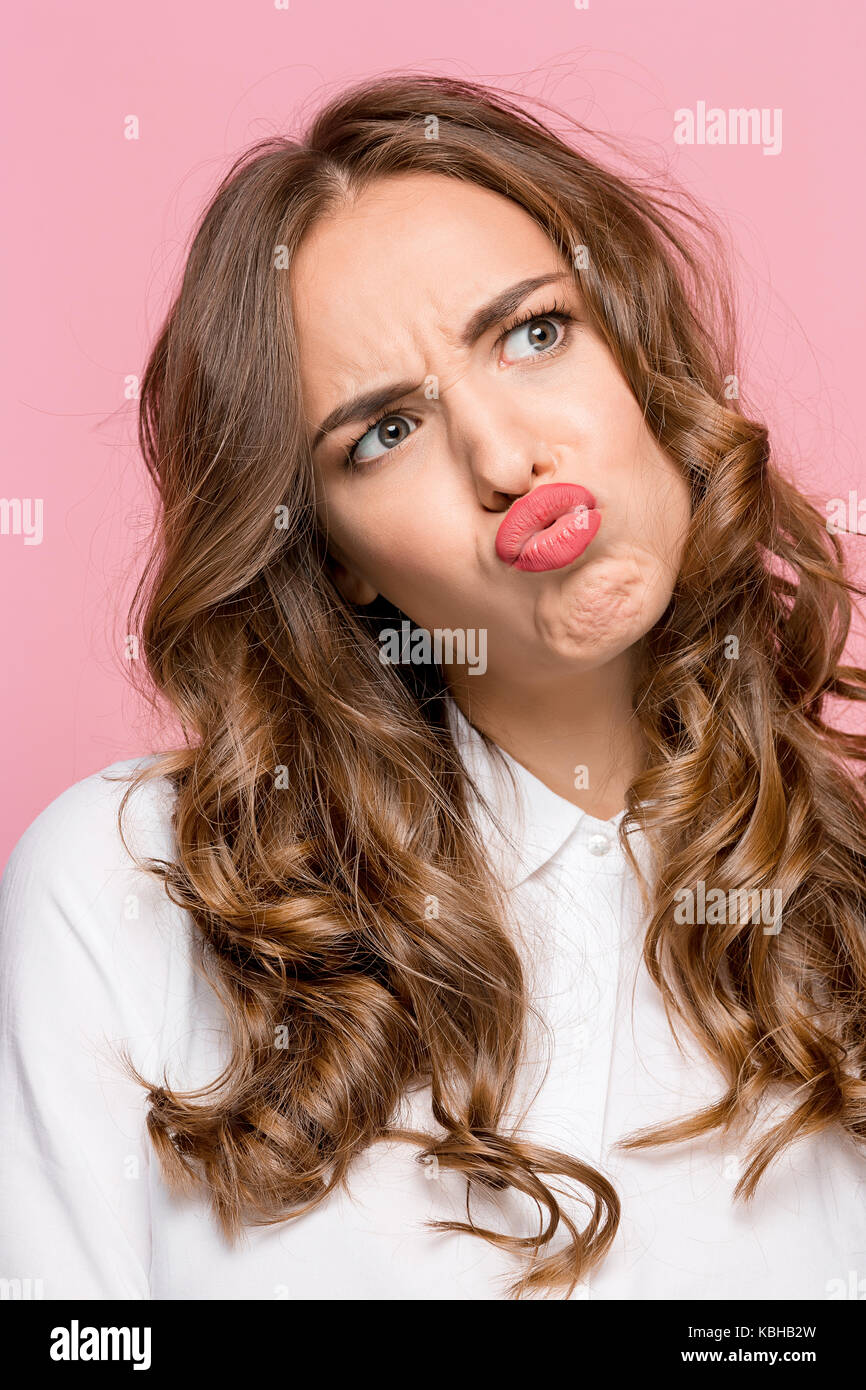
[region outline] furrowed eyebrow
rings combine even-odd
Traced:
[[[545,285],[573,279],[569,271],[559,271],[525,279],[507,288],[474,312],[461,333],[460,340],[462,346],[471,347],[491,328],[514,312],[529,294]],[[394,402],[421,389],[423,382],[401,381],[391,383],[356,396],[340,404],[325,417],[316,430],[311,447],[314,452],[326,436],[346,424],[365,420]]]

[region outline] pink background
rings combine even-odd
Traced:
[[[152,0],[145,6],[42,0],[10,17],[4,118],[8,189],[3,496],[43,498],[45,535],[39,546],[2,534],[2,702],[4,765],[0,860],[39,810],[69,784],[117,759],[148,751],[159,743],[160,728],[128,687],[123,656],[126,605],[149,526],[150,498],[135,444],[134,402],[123,399],[126,376],[140,373],[181,263],[191,226],[232,155],[263,134],[289,129],[344,84],[370,74],[404,68],[472,77],[541,97],[667,161],[674,175],[724,217],[737,248],[746,315],[740,379],[822,512],[827,499],[866,489],[863,473],[863,182],[864,16],[850,0],[729,0],[723,5],[684,0],[593,0],[581,11],[570,0],[500,1],[490,7],[446,0],[427,6],[292,0],[284,11],[268,0]],[[709,106],[783,108],[782,153],[765,156],[759,146],[676,146],[673,112],[700,101]],[[125,140],[122,126],[129,113],[140,118],[140,140]],[[866,540],[846,543],[859,557]]]

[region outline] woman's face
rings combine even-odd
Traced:
[[[627,650],[660,618],[672,593],[689,516],[689,487],[655,441],[612,355],[588,321],[574,273],[540,227],[519,205],[482,187],[440,175],[417,173],[380,179],[350,205],[316,222],[292,263],[291,288],[299,345],[303,402],[312,440],[329,415],[358,396],[383,393],[382,409],[362,405],[314,445],[319,510],[340,590],[351,603],[368,604],[380,593],[423,628],[485,630],[488,678],[532,684],[597,668]],[[581,556],[559,568],[533,572],[513,567],[498,557],[495,538],[508,506],[540,485],[562,482],[588,487],[601,515],[600,530]],[[497,297],[541,276],[550,282],[521,292],[489,322],[472,321]],[[351,470],[346,456],[358,438]],[[556,317],[557,304],[574,322]]]

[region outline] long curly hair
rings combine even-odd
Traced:
[[[616,1189],[600,1171],[564,1153],[531,1142],[505,1120],[534,1005],[501,886],[493,878],[469,807],[474,790],[450,734],[440,668],[381,664],[375,635],[391,605],[357,608],[342,599],[329,573],[303,416],[286,267],[315,220],[381,176],[424,170],[474,182],[521,204],[574,266],[583,299],[661,446],[689,480],[693,515],[669,608],[640,642],[634,708],[650,756],[629,789],[619,837],[641,887],[647,920],[643,958],[675,1029],[684,1024],[719,1068],[728,1089],[718,1104],[623,1140],[626,1148],[690,1139],[750,1117],[769,1084],[790,1094],[792,1109],[752,1147],[734,1196],[748,1201],[771,1160],[795,1138],[838,1124],[858,1141],[866,1137],[866,821],[860,761],[866,760],[866,736],[830,727],[827,700],[866,700],[866,670],[842,664],[856,588],[837,534],[771,458],[767,431],[728,388],[736,364],[734,292],[717,228],[692,200],[661,191],[649,177],[623,177],[581,151],[592,135],[567,115],[568,140],[510,95],[459,79],[405,74],[366,82],[338,95],[315,116],[304,140],[272,136],[247,149],[222,181],[193,236],[180,287],[147,362],[140,396],[139,439],[160,500],[158,537],[134,599],[129,630],[139,633],[148,677],[180,722],[184,744],[140,768],[121,805],[140,782],[166,775],[173,786],[176,859],[146,861],[195,924],[196,962],[225,1006],[231,1046],[225,1070],[208,1086],[182,1093],[133,1073],[149,1090],[148,1129],[168,1182],[186,1190],[204,1184],[227,1237],[310,1210],[346,1179],[353,1158],[376,1140],[399,1138],[466,1178],[466,1221],[429,1224],[474,1234],[524,1258],[509,1296],[571,1292],[610,1247],[621,1215]],[[772,934],[750,919],[709,926],[682,923],[678,894],[701,880],[723,890],[781,890],[782,929]],[[538,1205],[538,1231],[525,1238],[476,1225],[468,1198],[512,1187]],[[400,1097],[429,1084],[434,1132],[397,1127]],[[582,1228],[559,1203],[553,1178],[574,1181],[590,1215]],[[643,875],[627,839],[635,824],[644,830],[653,870]]]

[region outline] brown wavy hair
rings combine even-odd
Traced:
[[[837,1124],[858,1140],[866,1138],[866,821],[861,773],[866,737],[830,727],[827,699],[866,700],[866,670],[842,664],[855,592],[838,536],[771,458],[767,431],[726,387],[736,366],[734,297],[717,227],[689,198],[614,172],[585,153],[592,132],[550,106],[544,121],[513,95],[437,75],[396,75],[366,82],[340,94],[316,115],[304,140],[272,136],[247,149],[223,179],[194,234],[178,292],[146,365],[140,398],[139,441],[161,501],[157,541],[135,597],[130,630],[140,634],[148,676],[180,721],[185,744],[140,769],[133,786],[164,774],[174,786],[175,861],[146,861],[196,925],[197,961],[225,1006],[232,1052],[223,1073],[200,1091],[177,1092],[133,1074],[149,1091],[148,1130],[170,1184],[207,1187],[220,1226],[234,1240],[244,1223],[271,1224],[321,1204],[367,1145],[395,1136],[466,1177],[466,1221],[430,1224],[470,1232],[527,1259],[509,1295],[571,1291],[611,1246],[621,1210],[613,1184],[587,1163],[529,1141],[504,1120],[533,1005],[500,886],[493,881],[470,811],[471,785],[448,730],[441,670],[381,665],[375,633],[396,608],[347,605],[334,585],[315,513],[315,483],[302,408],[286,266],[315,221],[379,177],[423,170],[473,182],[518,202],[573,264],[575,246],[589,247],[587,267],[574,269],[586,305],[661,445],[690,481],[693,517],[668,610],[641,642],[634,708],[650,757],[630,788],[619,836],[642,888],[648,923],[643,956],[672,1020],[690,1028],[729,1087],[719,1104],[624,1140],[626,1148],[692,1138],[745,1119],[770,1085],[791,1095],[791,1111],[754,1146],[734,1196],[748,1200],[769,1163],[793,1139]],[[701,880],[723,889],[782,889],[783,928],[774,936],[752,922],[686,927],[675,919],[676,891]],[[469,1196],[513,1187],[538,1204],[538,1232],[510,1237],[474,1222]],[[395,1126],[401,1096],[429,1084],[435,1134]],[[591,1214],[581,1229],[558,1202],[553,1177],[574,1181]],[[642,877],[627,836],[640,823],[651,847],[652,875]],[[429,115],[438,117],[438,139],[424,138]],[[568,140],[551,128],[551,113],[568,126]],[[739,660],[726,656],[730,636],[739,639]]]

